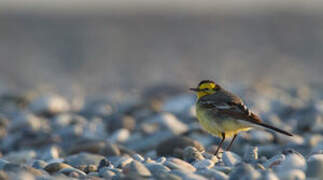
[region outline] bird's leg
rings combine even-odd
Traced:
[[[229,151],[234,141],[237,136],[237,134],[235,134],[232,139],[226,150],[227,151]]]
[[[219,151],[222,146],[223,143],[225,139],[225,133],[222,133],[222,139],[217,148],[215,154],[216,157]]]

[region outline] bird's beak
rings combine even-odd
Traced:
[[[201,90],[197,88],[190,88],[189,90],[197,92]]]

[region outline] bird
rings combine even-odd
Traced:
[[[221,140],[214,154],[217,155],[222,146],[225,139],[232,137],[232,139],[226,150],[229,151],[239,132],[248,131],[254,128],[266,128],[285,135],[289,136],[293,136],[293,134],[286,131],[263,122],[260,117],[248,109],[241,98],[234,94],[228,91],[223,88],[218,84],[213,81],[209,80],[202,80],[196,88],[190,88],[190,90],[195,92],[197,96],[196,107],[196,114],[197,118],[203,129],[214,136],[220,137]]]

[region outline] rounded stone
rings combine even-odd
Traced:
[[[199,151],[202,152],[204,151],[204,147],[198,142],[190,138],[181,136],[177,136],[164,141],[157,146],[157,155],[160,156],[171,156],[179,158],[183,158],[184,149],[189,146],[191,146],[195,148]]]
[[[307,176],[310,177],[316,177],[322,179],[323,179],[323,154],[315,154],[311,156],[310,156],[307,161],[308,167],[306,173]]]
[[[55,163],[48,164],[48,165],[43,168],[49,173],[53,173],[57,172],[62,169],[67,168],[71,168],[73,167],[69,165],[64,163],[55,162]]]
[[[204,158],[202,154],[194,147],[190,146],[189,146],[185,148],[184,151],[183,155],[183,159],[188,162],[192,162],[198,160],[203,160]]]
[[[279,171],[279,173],[277,173],[278,178],[281,180],[304,180],[306,179],[306,175],[305,174],[302,170],[296,169],[289,169],[291,170]]]
[[[196,170],[196,168],[190,164],[185,161],[182,160],[177,158],[168,158],[164,164],[166,166],[170,168],[171,169],[176,169],[180,170],[187,171],[195,172]]]
[[[58,95],[54,94],[48,94],[46,95],[42,95],[31,101],[30,105],[30,109],[37,114],[50,114],[50,115],[68,111],[70,110],[70,106],[68,102],[62,97]]]
[[[149,177],[151,176],[151,172],[149,170],[145,165],[140,162],[136,160],[133,160],[132,162],[127,165],[123,168],[123,173],[126,175],[131,175],[143,177]]]
[[[232,172],[230,172],[229,176],[230,176],[229,180],[244,179],[248,179],[252,180],[255,179],[255,180],[260,178],[261,176],[262,175],[249,164],[243,163],[241,163],[241,164],[234,168]]]
[[[64,162],[74,167],[78,167],[82,165],[86,165],[91,164],[98,166],[101,160],[106,158],[104,156],[88,153],[80,153],[78,154],[77,154],[69,156],[66,157]]]
[[[225,165],[228,166],[234,166],[239,163],[241,162],[241,157],[238,155],[234,153],[229,151],[225,151],[224,153],[223,151],[222,158],[222,159]]]
[[[214,166],[214,162],[208,159],[204,159],[202,160],[198,160],[193,163],[193,166],[197,169],[208,169]]]

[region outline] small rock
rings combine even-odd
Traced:
[[[240,165],[234,168],[232,172],[230,172],[229,177],[230,175],[230,180],[242,179],[255,180],[260,178],[261,176],[262,175],[249,164],[243,163],[240,164]]]
[[[196,148],[198,151],[202,152],[204,151],[204,147],[198,142],[194,140],[187,137],[179,136],[168,139],[157,146],[157,154],[160,156],[172,156],[180,158],[183,158],[184,149],[189,146]],[[189,154],[190,153],[186,154],[189,155]]]
[[[44,175],[43,171],[39,170],[29,166],[18,164],[9,163],[5,165],[2,170],[8,173],[12,173],[23,172],[21,171],[27,172],[35,176],[40,176]]]
[[[199,174],[209,179],[224,180],[228,180],[229,178],[230,177],[226,174],[220,171],[213,169],[201,169],[197,171],[197,174]]]
[[[133,157],[132,158],[135,160],[136,160],[140,162],[144,162],[146,160],[139,154],[135,154],[131,156]]]
[[[127,165],[123,168],[123,173],[129,176],[130,175],[138,176],[143,177],[149,177],[151,176],[151,172],[145,167],[145,165],[138,161],[134,160],[132,162]]]
[[[48,163],[42,160],[35,160],[32,165],[33,168],[40,169],[44,169],[48,164]]]
[[[120,129],[118,130],[117,130],[112,134],[110,138],[109,138],[111,142],[116,143],[116,142],[121,143],[127,141],[130,136],[130,133],[128,129]]]
[[[8,175],[8,179],[13,180],[34,180],[36,179],[34,175],[28,172],[24,171],[20,171],[18,172],[10,172],[6,175]]]
[[[133,160],[131,157],[127,156],[123,156],[121,157],[117,157],[117,160],[115,161],[111,160],[111,161],[114,166],[115,167],[119,168],[123,168],[128,164],[132,162]]]
[[[59,153],[60,149],[56,146],[52,146],[48,148],[45,150],[46,151],[42,153],[41,159],[47,161],[53,159],[58,159],[59,157]]]
[[[238,155],[234,153],[229,151],[225,151],[224,153],[223,151],[222,158],[222,159],[225,165],[228,166],[234,166],[239,163],[241,162],[241,157]]]
[[[86,165],[91,164],[98,166],[101,160],[106,158],[104,156],[98,155],[87,153],[81,153],[77,154],[69,156],[66,157],[64,162],[74,167],[78,167],[82,165]]]
[[[63,163],[53,163],[49,164],[43,168],[49,173],[53,173],[57,172],[62,169],[67,168],[73,168],[73,167],[67,164]]]
[[[192,173],[194,172],[180,170],[178,169],[171,171],[171,173],[176,175],[182,178],[182,179],[189,180],[207,180],[206,178],[197,174]]]
[[[166,162],[163,164],[171,169],[179,169],[179,170],[195,172],[196,170],[196,168],[190,164],[185,161],[182,160],[177,158],[168,158]]]
[[[16,164],[27,163],[29,161],[30,161],[35,158],[36,158],[37,155],[35,151],[31,150],[23,150],[21,151],[15,152],[11,152],[3,157],[3,159],[8,161],[12,163],[18,163]]]
[[[250,135],[250,141],[255,144],[262,144],[271,143],[274,139],[274,137],[272,133],[266,131],[260,130],[255,130],[248,132]]]
[[[288,170],[283,170],[278,172],[280,173],[277,173],[278,178],[281,180],[305,180],[306,178],[305,174],[302,170],[296,169],[292,169]]]
[[[212,168],[214,169],[222,172],[226,174],[228,174],[232,171],[232,167],[226,166],[222,166],[216,165]]]
[[[59,170],[58,173],[61,173],[68,176],[75,177],[82,177],[87,176],[85,175],[87,174],[82,171],[78,169],[72,167],[70,168],[64,168]]]
[[[190,94],[182,94],[184,95],[180,95],[170,98],[168,98],[163,104],[162,108],[161,108],[163,112],[168,112],[176,114],[183,114],[183,112],[187,112],[189,111],[191,106],[194,104],[195,100],[194,96],[193,96]]]
[[[156,122],[161,124],[162,126],[168,130],[174,135],[179,135],[185,132],[189,129],[187,125],[180,121],[173,115],[169,113],[161,113],[155,117],[149,122],[153,123]]]
[[[44,123],[44,120],[32,114],[28,113],[21,113],[16,116],[15,116],[11,122],[8,126],[9,131],[12,132],[19,132],[23,130],[34,132],[38,131],[41,129],[45,129],[46,125],[48,126],[48,125]]]
[[[271,167],[276,166],[278,165],[287,158],[286,157],[284,154],[278,154],[274,156],[267,161],[263,164],[265,168],[273,168]]]
[[[158,177],[159,177],[167,176],[171,170],[167,167],[159,163],[147,163],[145,164],[146,166],[153,175],[153,176]]]
[[[133,117],[129,116],[125,116],[121,117],[115,117],[110,120],[108,125],[109,129],[109,132],[114,132],[115,130],[122,129],[126,129],[130,131],[134,130],[136,123],[135,119]]]
[[[202,154],[194,147],[190,146],[188,146],[184,149],[183,158],[184,160],[188,162],[192,162],[198,160],[203,160],[204,158]]]
[[[207,152],[202,152],[202,154],[205,158],[210,160],[215,163],[217,163],[219,159],[214,155]]]
[[[0,170],[2,170],[5,165],[9,163],[9,161],[2,159],[0,159]]]
[[[103,167],[105,168],[100,168],[99,171],[99,176],[107,179],[111,179],[117,174],[109,168],[107,167]]]
[[[46,94],[48,95],[43,95],[33,100],[30,104],[30,109],[37,114],[49,114],[51,115],[69,111],[70,107],[70,106],[66,100],[62,97],[58,95],[52,94]]]
[[[277,171],[285,171],[293,169],[299,169],[303,171],[305,171],[307,167],[307,165],[305,159],[301,154],[296,152],[291,152],[293,153],[289,153],[285,154],[286,158],[282,161],[281,162],[279,165],[275,166],[274,165],[274,169],[277,173]]]
[[[76,154],[82,152],[86,152],[90,153],[103,155],[108,157],[111,156],[118,156],[120,155],[120,151],[117,145],[109,142],[103,141],[99,141],[89,140],[87,141],[83,141],[76,143],[73,145],[71,147],[68,151],[68,154]]]
[[[306,173],[307,177],[316,177],[320,179],[323,179],[323,154],[315,154],[311,156],[310,156],[307,161],[308,167]]]
[[[279,179],[275,173],[271,171],[265,171],[262,175],[261,179],[264,180],[279,180]]]
[[[106,159],[102,159],[99,164],[98,169],[100,169],[104,167],[109,167],[113,168],[113,167],[112,163],[108,160]]]
[[[247,150],[245,151],[243,159],[246,162],[256,162],[258,159],[258,149],[257,147],[249,146]]]
[[[202,160],[198,160],[193,163],[193,166],[197,169],[208,169],[214,166],[214,162],[208,159],[204,159]]]

